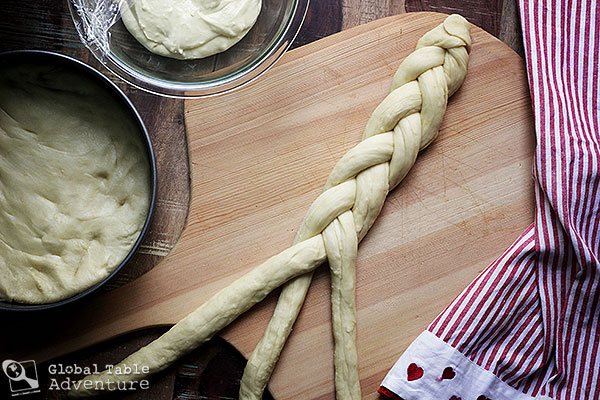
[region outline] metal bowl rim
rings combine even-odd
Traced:
[[[69,304],[92,294],[107,283],[120,272],[138,250],[147,233],[154,213],[157,190],[157,180],[156,161],[154,151],[148,131],[139,113],[134,105],[124,92],[106,76],[88,64],[67,55],[44,50],[13,50],[0,53],[0,60],[7,57],[22,56],[34,58],[38,56],[46,57],[72,67],[75,72],[81,72],[109,88],[118,100],[125,104],[136,121],[146,145],[150,170],[151,196],[148,210],[144,224],[137,239],[126,256],[113,271],[103,279],[85,290],[65,299],[50,303],[34,304],[11,302],[0,300],[0,311],[9,311],[13,312],[24,311],[36,311],[52,309]]]

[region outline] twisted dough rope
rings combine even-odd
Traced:
[[[347,242],[351,239],[327,235],[332,220],[347,231],[355,229],[357,242],[363,239],[378,215],[388,194],[406,175],[414,163],[419,151],[428,146],[436,136],[446,108],[447,100],[461,85],[465,77],[471,43],[469,23],[460,15],[450,15],[442,24],[425,34],[417,43],[417,49],[402,62],[393,79],[390,93],[375,110],[368,121],[361,143],[344,155],[330,174],[323,195],[313,203],[299,230],[296,243],[323,231],[332,277],[332,310],[336,391],[337,399],[349,399],[360,398],[355,340],[356,332],[356,310],[354,302],[355,277],[354,268],[356,253]],[[288,283],[283,287],[276,308],[263,337],[249,358],[241,383],[240,400],[260,399],[306,296],[312,277],[312,272]],[[346,210],[351,210],[353,226],[336,217]],[[332,251],[343,246],[345,240],[346,246],[332,258]],[[316,207],[320,215],[312,215]]]
[[[101,388],[114,387],[120,382],[138,381],[165,369],[179,358],[201,345],[277,287],[294,278],[282,291],[273,317],[262,340],[250,359],[244,375],[240,399],[260,398],[277,359],[302,304],[314,269],[327,259],[332,268],[334,326],[336,379],[336,391],[339,399],[360,398],[355,345],[354,267],[358,242],[363,238],[380,212],[387,193],[401,181],[412,166],[419,150],[424,148],[435,138],[446,107],[447,97],[457,90],[465,77],[470,47],[470,25],[462,16],[452,15],[420,39],[416,50],[403,61],[393,79],[391,92],[376,109],[368,122],[361,142],[341,159],[330,174],[324,191],[311,206],[300,228],[294,245],[255,268],[217,293],[204,304],[184,318],[159,338],[129,356],[116,366],[115,370],[135,366],[147,366],[150,373],[114,375],[107,371],[87,376],[68,394],[72,397],[84,397],[102,392]]]

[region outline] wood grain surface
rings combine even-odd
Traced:
[[[202,263],[194,265],[207,281],[205,288],[222,286],[222,276],[231,272],[232,277],[289,245],[309,203],[318,196],[333,165],[360,138],[366,119],[389,90],[390,79],[401,60],[413,50],[416,40],[445,17],[439,14],[411,14],[378,20],[294,50],[258,84],[244,89],[219,104],[203,100],[186,102],[186,117],[193,175],[192,200],[187,230],[169,258],[179,270],[202,254]],[[379,219],[361,245],[357,265],[358,339],[361,383],[366,395],[373,394],[382,378],[403,349],[425,328],[429,321],[530,224],[533,213],[532,183],[530,175],[534,135],[524,66],[520,58],[499,41],[475,27],[468,77],[463,87],[451,101],[437,142],[421,155],[409,177],[388,199]],[[332,342],[330,333],[329,282],[327,270],[320,269],[316,277],[300,317],[271,382],[271,391],[277,399],[333,398]],[[272,306],[267,303],[224,332],[223,336],[247,355],[262,334]],[[204,292],[193,290],[194,297],[203,297]],[[185,304],[185,295],[172,303]]]
[[[392,76],[400,61],[413,50],[417,39],[445,17],[439,14],[407,14],[345,31],[288,53],[261,81],[217,100],[187,101],[186,114],[193,180],[191,209],[186,229],[172,253],[157,267],[134,282],[91,300],[85,306],[86,313],[70,317],[70,330],[39,344],[36,359],[42,359],[138,328],[176,322],[233,279],[288,246],[307,207],[318,194],[330,169],[343,153],[357,143],[370,112],[386,94]],[[364,393],[372,393],[400,352],[452,298],[529,224],[532,218],[530,159],[533,149],[532,123],[523,63],[511,50],[488,34],[475,27],[473,52],[465,85],[453,98],[441,130],[441,138],[424,153],[404,184],[391,194],[379,220],[361,246],[358,264],[359,352]],[[301,316],[270,386],[276,398],[331,398],[333,393],[327,272],[319,270]],[[224,332],[224,337],[247,355],[262,333],[275,299],[274,295]]]
[[[128,265],[107,290],[117,287],[136,278],[150,269],[172,248],[183,227],[189,195],[189,180],[183,123],[183,101],[164,99],[141,92],[125,85],[108,72],[102,70],[128,93],[140,111],[149,128],[156,151],[160,181],[156,216],[150,234],[144,244],[144,249],[133,264]],[[130,394],[127,398],[234,398],[237,391],[237,379],[244,365],[243,358],[236,356],[235,350],[221,341],[216,340],[194,352],[187,360],[182,360],[153,383],[151,393]],[[79,41],[69,16],[65,0],[42,0],[31,4],[25,9],[22,2],[8,0],[3,3],[4,12],[0,19],[0,50],[35,48],[56,51],[73,56],[99,67]],[[404,2],[379,0],[312,0],[304,25],[292,47],[297,47],[341,30],[382,17],[403,12]],[[522,55],[516,0],[488,0],[479,2],[455,0],[406,1],[407,11],[432,10],[446,12],[459,12],[473,22],[501,39]],[[57,313],[17,315],[2,315],[8,329],[2,331],[3,344],[0,348],[0,356],[15,348],[34,347],[48,332],[55,336],[71,331],[69,314],[77,315],[86,311],[87,302]],[[118,360],[158,336],[166,328],[159,327],[141,330],[52,361],[56,362],[88,364],[108,359]],[[58,398],[65,393],[42,393],[41,398]],[[8,391],[5,380],[0,380],[0,396]],[[209,359],[211,368],[205,367]]]

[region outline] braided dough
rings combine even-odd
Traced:
[[[469,23],[460,15],[451,15],[440,25],[427,33],[418,41],[417,49],[402,62],[393,79],[390,93],[374,111],[366,126],[361,143],[344,155],[331,172],[322,195],[313,203],[301,226],[314,226],[315,232],[324,232],[341,212],[351,209],[358,241],[362,240],[378,216],[387,195],[406,175],[416,160],[418,152],[428,146],[436,136],[446,108],[447,100],[461,85],[465,77],[471,43]],[[309,287],[312,275],[308,274],[284,285],[272,318],[263,337],[249,358],[241,383],[240,400],[260,399],[286,340],[296,319]],[[357,365],[349,365],[349,359],[356,359],[355,338],[354,276],[345,284],[334,275],[338,266],[329,265],[332,270],[332,315],[335,345],[336,387],[337,397],[341,399],[360,398],[360,389],[350,389],[357,376]],[[331,264],[330,248],[335,248],[336,244],[325,242]],[[353,275],[354,268],[346,265],[340,268]],[[345,259],[348,264],[354,264],[354,259]],[[329,192],[331,199],[321,201]],[[319,216],[314,211],[316,206],[319,210]],[[348,200],[334,202],[336,198]]]
[[[292,279],[283,288],[275,311],[264,336],[249,359],[241,384],[240,399],[259,399],[302,305],[315,268],[328,259],[332,275],[332,307],[335,345],[336,391],[338,399],[360,399],[356,349],[356,310],[354,302],[355,275],[354,271],[358,244],[371,227],[382,207],[388,192],[404,178],[412,166],[419,151],[431,143],[435,137],[446,108],[447,98],[457,90],[465,77],[471,43],[469,23],[462,16],[452,15],[420,39],[415,50],[401,64],[393,79],[391,92],[374,111],[365,128],[363,141],[343,156],[329,176],[324,191],[311,206],[302,223],[293,246],[268,260],[222,290],[156,340],[125,359],[118,366],[148,366],[151,375],[164,369],[178,358],[206,341],[277,287]],[[144,379],[145,375],[112,375],[104,370],[101,374],[85,377],[83,381],[119,382]],[[94,390],[87,390],[79,384],[79,390],[69,393],[74,397],[95,394]]]

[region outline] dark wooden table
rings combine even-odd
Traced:
[[[183,114],[183,101],[158,97],[127,86],[102,67],[81,44],[69,15],[67,0],[40,0],[26,3],[16,0],[4,0],[2,17],[0,17],[0,51],[20,49],[43,49],[66,54],[85,61],[101,70],[128,94],[140,112],[150,132],[156,154],[159,184],[155,216],[148,235],[136,257],[104,290],[111,290],[140,276],[157,264],[173,247],[183,228],[187,214],[190,180]],[[294,48],[348,28],[390,15],[414,11],[434,11],[446,13],[459,13],[502,40],[518,53],[523,55],[518,10],[514,0],[312,0],[304,25],[292,46]],[[235,349],[220,338],[215,338],[151,380],[150,390],[118,396],[129,399],[236,399],[245,360]],[[156,327],[132,333],[37,366],[42,390],[40,394],[26,397],[54,399],[65,398],[65,391],[47,390],[50,384],[48,373],[48,364],[83,365],[114,363],[156,338],[165,331],[166,327]],[[69,313],[85,309],[85,301],[68,309],[45,313],[19,315],[13,314],[2,315],[0,354],[12,347],[25,346],[44,333],[38,328],[43,325],[59,334],[61,329],[69,329]],[[0,398],[9,398],[8,380],[1,377],[0,382]],[[273,398],[267,393],[264,398]]]

